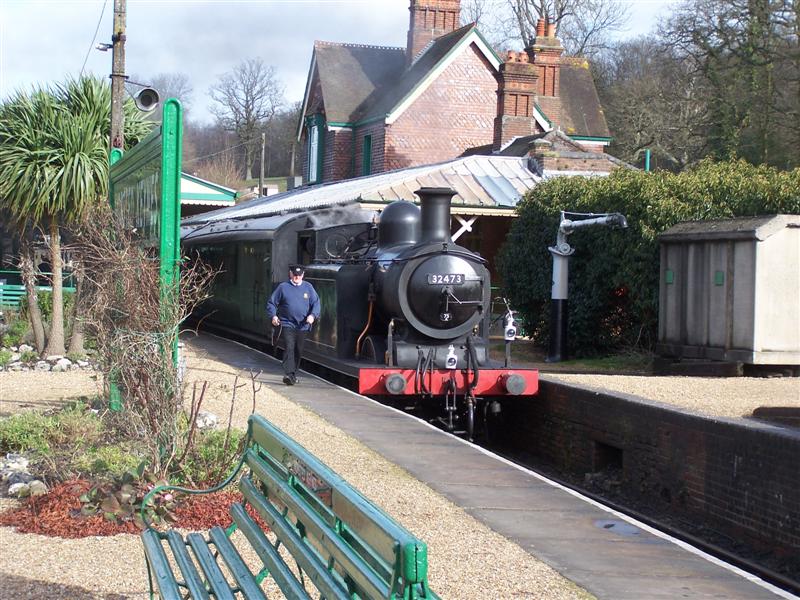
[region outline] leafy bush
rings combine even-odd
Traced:
[[[24,363],[31,363],[36,362],[40,358],[38,353],[34,350],[27,350],[29,351],[22,352],[20,356],[20,361]]]
[[[48,454],[51,448],[50,435],[55,426],[54,417],[35,412],[25,412],[0,420],[0,452],[22,453],[23,452],[44,455]]]
[[[81,353],[73,352],[69,352],[65,355],[67,359],[74,363],[78,362],[80,360],[85,360],[85,355]]]
[[[29,328],[30,327],[26,319],[17,317],[18,318],[10,318],[9,321],[8,328],[2,337],[0,345],[8,347],[13,346],[19,346],[24,340]]]
[[[230,430],[230,437],[226,446],[226,431],[211,430],[200,432],[193,447],[182,464],[181,472],[176,474],[178,478],[187,483],[197,485],[215,484],[222,480],[235,466],[234,461],[239,453],[241,443],[244,437],[244,432],[237,430]]]
[[[44,291],[39,291],[37,295],[43,319],[49,322],[51,320],[53,309],[53,300],[52,291],[42,290]],[[74,302],[74,292],[64,290],[63,293],[63,314],[65,317],[70,316]]]
[[[53,414],[45,414],[33,411],[25,412],[13,415],[0,421],[0,452],[28,453],[36,455],[51,455],[57,447],[67,447],[70,453],[104,439],[108,432],[104,432],[100,418],[82,402],[76,402]]]
[[[72,464],[74,470],[86,476],[111,479],[121,477],[128,471],[135,471],[142,461],[140,453],[129,444],[123,442],[116,444],[89,447],[84,453],[77,457]]]
[[[619,170],[604,178],[558,177],[539,184],[527,194],[518,207],[519,214],[498,257],[498,267],[504,282],[504,290],[536,343],[544,345],[548,342],[552,275],[552,258],[547,248],[554,244],[561,211],[580,212],[622,212],[627,218],[629,229],[613,230],[603,227],[584,229],[570,235],[569,242],[577,250],[570,260],[569,287],[569,341],[572,354],[589,356],[623,348],[652,348],[657,340],[659,255],[658,234],[681,221],[800,212],[800,169],[785,172],[740,161],[716,163],[707,160],[693,170],[677,174]]]
[[[0,349],[0,367],[4,367],[8,365],[12,360],[13,354],[10,350]]]
[[[114,522],[133,521],[142,529],[145,525],[141,518],[141,511],[146,495],[156,487],[167,484],[167,482],[159,479],[147,469],[143,461],[137,469],[128,471],[112,482],[94,487],[87,493],[78,498],[82,504],[81,513],[87,516],[102,513],[106,519]],[[175,498],[170,492],[157,494],[149,500],[144,508],[150,523],[155,524],[164,523],[174,523],[176,519],[173,511],[176,506]]]

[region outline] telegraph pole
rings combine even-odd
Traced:
[[[112,40],[112,63],[111,84],[112,88],[110,142],[111,148],[124,148],[124,140],[123,123],[124,116],[123,111],[125,88],[125,51],[124,47],[126,39],[126,0],[114,0],[114,14]]]
[[[264,181],[265,159],[265,139],[266,135],[264,131],[261,134],[261,154],[260,167],[259,184],[259,188],[258,197],[262,196],[264,193]]]

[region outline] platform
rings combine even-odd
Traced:
[[[191,343],[213,357],[239,369],[262,369],[264,381],[290,400],[304,406],[402,468],[495,531],[509,539],[597,597],[610,599],[725,598],[759,599],[796,597],[776,588],[617,513],[605,509],[594,502],[413,417],[357,395],[305,373],[299,386],[287,387],[280,384],[280,363],[245,347],[204,334]]]

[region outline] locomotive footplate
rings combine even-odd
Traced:
[[[420,374],[413,369],[384,368],[361,368],[358,373],[359,393],[367,395],[417,395],[424,392],[435,395],[443,395],[451,390],[452,380],[456,386],[456,393],[465,394],[476,377],[473,371],[440,369],[427,370]],[[534,396],[538,390],[538,370],[513,368],[498,368],[496,369],[480,369],[477,383],[473,391],[474,396]]]

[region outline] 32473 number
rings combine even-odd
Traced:
[[[427,276],[427,283],[433,285],[456,285],[463,284],[465,280],[464,274],[453,274],[429,273]]]

